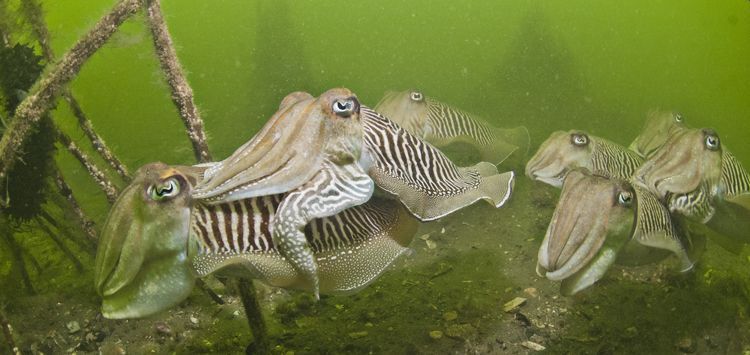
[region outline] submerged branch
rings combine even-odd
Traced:
[[[60,143],[83,165],[94,180],[99,186],[105,194],[107,199],[110,203],[114,203],[118,195],[118,192],[116,188],[112,183],[87,155],[72,141],[70,137],[58,129],[57,132],[57,136]]]
[[[91,142],[92,146],[111,167],[127,182],[129,182],[131,178],[127,169],[124,165],[112,152],[107,146],[103,139],[96,133],[90,121],[85,115],[78,102],[67,89],[63,94],[63,97],[69,105],[74,115],[78,119],[79,125]]]
[[[69,105],[73,115],[77,118],[79,125],[91,142],[92,146],[101,156],[125,181],[129,181],[130,177],[126,168],[117,157],[113,154],[104,141],[95,131],[90,121],[81,108],[79,103],[67,88],[62,92],[62,96]],[[48,63],[53,63],[55,59],[53,51],[49,43],[50,39],[48,30],[43,18],[43,14],[41,6],[38,0],[22,0],[21,3],[23,12],[31,24],[34,33],[41,47],[43,55]]]
[[[78,218],[82,228],[85,232],[91,242],[97,243],[98,239],[96,231],[94,227],[94,222],[87,217],[78,203],[73,194],[71,189],[64,179],[61,172],[57,166],[55,166],[53,178],[60,194],[65,198],[73,211]]]
[[[177,107],[186,127],[188,136],[192,143],[196,158],[200,163],[212,161],[208,148],[203,123],[194,102],[192,89],[188,83],[175,51],[173,43],[161,11],[159,0],[150,0],[147,9],[149,26],[152,32],[155,49],[162,68],[172,92],[172,100]]]
[[[265,354],[269,352],[269,343],[265,321],[262,314],[259,302],[257,298],[256,291],[252,280],[244,278],[239,278],[237,284],[241,299],[254,340],[248,349],[248,353],[252,353]]]
[[[22,257],[23,253],[23,249],[14,238],[13,231],[10,226],[6,215],[0,213],[0,238],[4,238],[7,245],[11,252],[12,261],[15,267],[18,268],[20,275],[28,293],[34,295],[36,292],[33,287],[29,274]]]
[[[65,85],[77,75],[83,65],[111,36],[123,22],[139,10],[143,5],[143,0],[120,0],[110,12],[106,15],[56,63],[43,75],[31,89],[29,94],[16,109],[14,116],[0,141],[0,182],[6,178],[8,172],[14,165],[20,154],[19,149],[43,114],[53,105],[56,97],[62,92]]]

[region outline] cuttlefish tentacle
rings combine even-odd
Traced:
[[[304,228],[313,219],[331,216],[350,207],[362,204],[371,198],[374,188],[373,180],[357,165],[353,164],[342,166],[329,163],[325,163],[322,170],[304,185],[287,194],[278,207],[273,223],[274,227],[272,240],[280,254],[288,257],[299,273],[303,274],[312,284],[311,288],[318,299],[319,291],[319,282],[316,263],[312,250],[305,237]]]
[[[397,196],[410,212],[423,221],[435,220],[480,200],[484,200],[496,207],[502,206],[510,197],[514,181],[514,172],[497,173],[497,168],[491,163],[483,162],[471,167],[461,168],[457,167],[439,150],[411,134],[398,125],[376,112],[363,106],[361,111],[365,134],[365,144],[374,161],[368,172],[378,186],[389,193]]]
[[[495,127],[472,115],[425,96],[421,91],[414,90],[402,92],[388,92],[375,108],[376,111],[391,119],[411,133],[438,147],[442,147],[459,142],[471,144],[481,152],[482,160],[500,163],[504,161],[515,152],[524,156],[528,153],[529,139],[528,130],[522,126],[511,129],[504,129]]]

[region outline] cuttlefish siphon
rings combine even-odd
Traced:
[[[512,129],[504,129],[495,127],[477,117],[426,96],[420,91],[413,90],[400,92],[388,91],[374,109],[389,118],[414,135],[425,140],[438,147],[444,147],[454,143],[461,142],[467,143],[473,146],[480,152],[482,160],[499,164],[513,154],[524,156],[527,152],[529,144],[529,132],[523,125]]]
[[[660,260],[671,253],[677,256],[684,271],[692,268],[692,263],[672,223],[668,212],[651,193],[624,180],[608,178],[592,175],[587,170],[573,169],[564,178],[561,196],[538,253],[537,273],[554,281],[562,281],[561,292],[566,295],[572,295],[592,285],[601,278],[615,262],[624,264],[639,265]]]
[[[421,220],[436,219],[482,199],[499,208],[510,195],[514,177],[512,172],[498,174],[496,166],[483,162],[468,168],[458,168],[439,151],[372,110],[362,105],[351,91],[341,88],[327,91],[317,99],[306,93],[292,93],[283,100],[280,108],[258,134],[227,158],[206,170],[204,179],[198,182],[191,196],[208,204],[223,203],[253,197],[285,193],[276,211],[272,239],[279,253],[287,258],[296,270],[307,277],[316,295],[318,287],[317,264],[302,230],[312,219],[331,216],[347,208],[369,201],[376,185],[393,197],[398,198],[411,213]]]
[[[192,187],[201,179],[206,167],[167,166],[161,163],[151,163],[138,170],[132,182],[122,193],[112,208],[104,226],[96,258],[95,281],[97,291],[103,297],[102,314],[108,318],[130,318],[147,316],[174,306],[189,295],[197,278],[214,272],[256,278],[272,286],[313,290],[309,280],[286,258],[280,254],[271,234],[278,211],[285,198],[283,194],[266,195],[213,204],[207,204],[191,197]],[[303,232],[318,267],[320,292],[343,293],[357,291],[374,280],[398,257],[408,251],[408,246],[419,223],[395,200],[373,198],[364,204],[344,210],[332,216],[313,219],[304,227]]]
[[[528,177],[534,180],[538,180],[556,187],[561,187],[567,173],[575,169],[584,169],[596,175],[627,180],[644,161],[636,153],[624,147],[605,139],[590,135],[585,132],[577,130],[572,130],[567,132],[559,131],[553,132],[548,139],[543,142],[535,154],[527,163],[525,172]]]
[[[711,230],[750,244],[750,193],[746,185],[747,172],[740,165],[724,166],[726,160],[718,134],[710,129],[686,129],[678,131],[669,136],[665,143],[635,172],[635,180],[657,195],[667,206],[671,212],[678,214],[698,224],[703,224]]]

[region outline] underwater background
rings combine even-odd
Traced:
[[[418,89],[433,98],[475,114],[500,127],[526,126],[531,134],[530,155],[553,130],[580,129],[627,146],[640,131],[648,111],[655,108],[680,111],[692,127],[713,127],[747,169],[750,163],[750,1],[720,1],[375,1],[181,1],[164,1],[162,7],[208,133],[213,158],[221,160],[254,135],[291,91],[307,91],[316,96],[332,87],[349,87],[364,104],[373,108],[387,90]],[[694,271],[681,275],[667,263],[637,268],[618,268],[584,294],[570,299],[557,294],[556,285],[535,275],[536,253],[560,192],[527,179],[517,167],[518,179],[512,202],[498,210],[478,205],[421,227],[413,243],[415,252],[358,295],[328,297],[316,303],[305,293],[265,289],[273,345],[277,353],[447,353],[533,353],[522,341],[543,344],[549,353],[750,353],[750,250],[729,253],[711,243]],[[14,237],[41,262],[43,272],[31,274],[39,296],[29,297],[12,271],[9,250],[0,250],[0,299],[23,347],[53,353],[69,351],[242,352],[251,338],[237,302],[219,307],[198,291],[179,309],[141,321],[109,321],[95,315],[100,302],[93,289],[93,259],[75,248],[85,268],[80,273],[36,229],[26,229]],[[126,22],[107,44],[88,61],[70,87],[99,134],[132,172],[144,163],[194,164],[194,156],[155,56],[142,12]],[[54,52],[60,56],[113,6],[115,1],[59,0],[41,1]],[[86,213],[101,227],[110,204],[77,161],[61,148],[54,156]],[[76,141],[85,139],[65,101],[60,99],[51,117]],[[518,312],[503,312],[503,305],[515,297],[528,299]],[[13,40],[39,47],[21,25]],[[12,16],[20,1],[4,0],[10,11],[1,15]],[[72,332],[69,326],[74,320],[84,329]],[[23,20],[7,17],[4,21],[17,24]],[[0,354],[10,351],[0,340]],[[168,325],[170,332],[153,330]]]

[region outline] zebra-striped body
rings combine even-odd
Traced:
[[[599,175],[627,180],[631,177],[637,168],[643,163],[643,159],[634,152],[624,147],[605,139],[595,137],[591,137],[592,143],[592,148],[591,159],[593,167],[593,173]]]
[[[731,197],[750,192],[750,176],[735,156],[725,149],[722,152],[722,170],[721,183],[724,190],[723,192],[729,197]]]
[[[395,123],[363,105],[361,115],[365,134],[364,139],[366,148],[374,161],[368,172],[378,187],[396,196],[415,216],[424,221],[439,218],[481,199],[486,200],[497,207],[503,205],[510,196],[515,177],[512,172],[498,174],[495,165],[488,163],[480,163],[472,167],[462,168],[458,167],[436,148],[411,134]]]
[[[365,142],[370,147],[377,147],[373,150],[377,167],[389,175],[401,179],[412,188],[429,196],[444,196],[457,195],[467,190],[478,186],[482,176],[477,170],[462,170],[456,166],[442,153],[378,113],[374,111],[363,108],[363,119],[365,126]]]
[[[526,154],[529,143],[529,134],[525,127],[519,127],[512,129],[503,129],[492,126],[468,113],[427,97],[418,91],[408,91],[404,92],[388,92],[374,109],[395,122],[410,133],[438,147],[444,147],[456,142],[464,142],[473,146],[479,151],[482,160],[499,163],[503,161],[516,151]]]
[[[310,246],[318,268],[319,288],[320,292],[347,292],[359,289],[371,282],[389,266],[394,260],[407,251],[417,226],[416,221],[401,208],[397,201],[374,198],[365,204],[347,209],[333,216],[314,219],[304,227],[304,237]],[[222,270],[256,278],[273,286],[310,289],[314,287],[304,273],[294,267],[288,257],[282,256],[273,241],[274,221],[285,195],[274,195],[216,204],[198,204],[194,207],[191,226],[191,239],[199,246],[192,262],[196,273],[201,276]]]
[[[191,233],[198,243],[200,254],[229,254],[238,255],[248,253],[277,253],[271,237],[273,226],[272,222],[276,214],[277,209],[284,195],[271,195],[217,204],[195,204],[192,213]],[[312,220],[304,229],[305,236],[314,253],[342,249],[363,242],[368,238],[384,231],[394,218],[398,211],[393,208],[384,208],[389,205],[367,204],[344,210],[336,215]]]
[[[500,138],[492,130],[489,126],[472,117],[467,113],[435,100],[427,97],[428,117],[428,123],[429,127],[424,138],[430,141],[432,137],[444,139],[462,136],[467,136],[474,140],[480,145],[484,145],[488,146]]]

